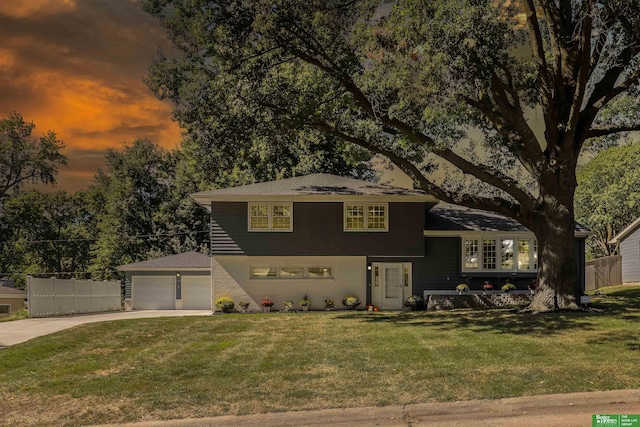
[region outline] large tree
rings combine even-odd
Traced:
[[[64,146],[63,142],[57,138],[55,132],[49,131],[43,136],[36,138],[32,136],[35,126],[32,122],[25,122],[22,116],[17,113],[12,113],[4,119],[0,119],[0,203],[4,202],[11,192],[16,192],[26,183],[32,183],[55,184],[55,177],[58,165],[66,165],[66,157],[59,152]]]
[[[0,245],[0,264],[4,271],[11,271],[33,273],[64,273],[70,277],[76,272],[86,272],[89,262],[89,246],[92,236],[89,231],[91,216],[87,211],[87,206],[83,191],[72,195],[62,191],[47,193],[30,191],[9,198],[5,205],[5,219],[9,229]]]
[[[414,185],[445,201],[510,216],[531,230],[538,240],[538,290],[530,309],[544,311],[567,306],[577,282],[573,249],[576,167],[581,150],[589,139],[640,129],[640,119],[614,104],[636,101],[640,74],[640,5],[638,0],[399,0],[395,1],[353,0],[144,0],[146,10],[160,19],[181,55],[178,59],[158,58],[151,72],[158,92],[180,100],[179,106],[199,104],[198,91],[185,90],[199,78],[206,78],[206,87],[217,95],[214,101],[237,113],[238,123],[228,123],[228,115],[209,117],[207,122],[194,115],[192,122],[201,122],[197,130],[247,123],[255,129],[260,127],[342,140],[385,157],[414,180]],[[235,155],[224,139],[217,139],[212,144]]]
[[[206,248],[208,240],[208,213],[187,196],[197,190],[195,182],[182,170],[183,162],[182,154],[176,151],[167,152],[147,139],[137,139],[121,151],[109,150],[106,156],[107,169],[96,174],[95,182],[88,191],[92,210],[96,217],[96,239],[91,248],[94,259],[91,268],[96,278],[110,278],[116,276],[115,266],[190,250]]]
[[[592,234],[587,241],[591,254],[595,257],[600,257],[619,254],[619,247],[608,243],[627,226],[640,216],[640,142],[635,144],[612,147],[602,151],[586,165],[579,167],[577,172],[578,186],[575,199],[576,219],[590,228]]]

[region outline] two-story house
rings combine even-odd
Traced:
[[[407,296],[435,289],[453,290],[458,283],[465,282],[478,289],[486,279],[499,285],[508,279],[522,289],[535,280],[537,268],[536,240],[531,232],[516,222],[494,214],[440,203],[425,192],[325,174],[324,173],[197,193],[191,197],[211,211],[211,301],[223,296],[250,301],[252,310],[258,310],[261,299],[268,296],[280,309],[284,300],[296,302],[306,294],[316,308],[323,308],[325,299],[333,299],[338,304],[347,294],[354,294],[362,300],[384,309],[401,309]],[[133,307],[149,307],[148,300],[153,292],[153,277],[160,277],[151,264],[158,264],[158,259],[119,268],[128,272],[127,296]],[[174,308],[187,308],[181,300],[188,292],[180,280],[167,280],[164,291],[165,305],[171,306],[171,288],[176,287]],[[584,284],[584,240],[587,230],[577,229],[575,251],[578,261],[578,274]],[[160,259],[166,276],[187,277],[194,271],[172,269],[172,259],[181,259],[177,256]],[[144,276],[144,302],[136,300],[136,271]],[[202,280],[200,296],[208,291]]]

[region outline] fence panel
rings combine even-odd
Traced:
[[[63,315],[111,311],[121,311],[121,289],[120,282],[116,281],[95,282],[90,280],[60,279],[50,278],[38,278],[28,277],[27,282],[29,317],[47,317]]]
[[[620,285],[622,284],[622,257],[618,255],[591,260],[586,262],[585,272],[586,286],[586,290],[594,290],[602,287]]]

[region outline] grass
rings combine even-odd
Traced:
[[[0,322],[4,322],[25,319],[29,317],[28,312],[29,311],[25,309],[21,309],[17,311],[16,311],[9,316],[5,317],[0,317]]]
[[[640,287],[626,287],[593,297],[594,304],[603,311],[539,315],[521,314],[511,311],[404,312],[355,312],[275,313],[251,315],[232,314],[201,317],[142,319],[90,324],[0,350],[0,425],[76,425],[238,414],[473,399],[640,387]]]

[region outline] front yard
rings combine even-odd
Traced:
[[[640,387],[640,287],[626,287],[593,299],[603,312],[553,314],[537,316],[504,311],[470,311],[391,313],[344,312],[238,314],[201,317],[144,319],[91,324],[0,350],[0,425],[72,425],[312,409],[506,397],[513,396]]]

